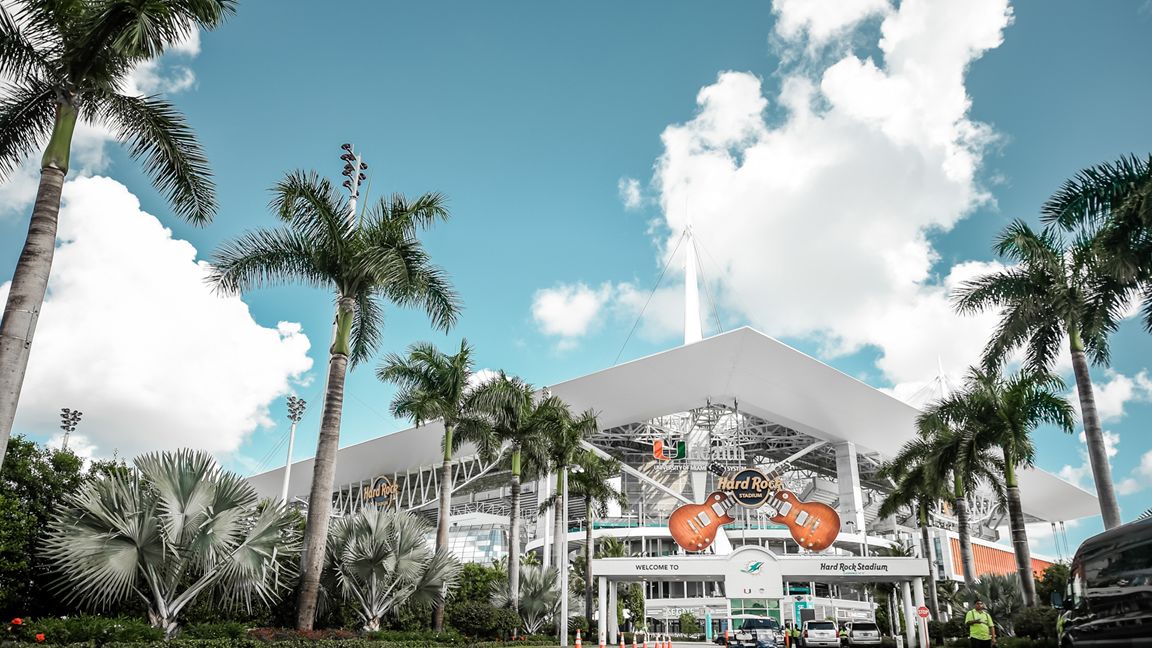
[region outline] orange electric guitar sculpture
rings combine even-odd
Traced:
[[[835,510],[829,506],[818,502],[810,503],[802,502],[792,491],[778,490],[769,494],[764,504],[772,507],[778,513],[770,520],[786,525],[795,541],[801,546],[811,550],[820,551],[832,545],[840,530],[840,519]],[[669,518],[668,527],[673,538],[684,550],[699,552],[713,544],[719,526],[736,521],[728,512],[737,505],[737,500],[730,492],[717,491],[710,494],[703,504],[685,504],[676,509]],[[724,474],[724,467],[714,464],[708,469],[719,476]],[[782,467],[778,466],[767,479],[775,478]]]

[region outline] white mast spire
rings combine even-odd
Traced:
[[[700,341],[702,337],[697,271],[696,252],[690,224],[686,229],[684,235],[684,242],[686,246],[685,263],[685,290],[684,341],[685,345]]]

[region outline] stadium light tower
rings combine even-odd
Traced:
[[[64,431],[61,450],[67,450],[69,438],[70,434],[75,431],[78,424],[82,416],[82,412],[78,410],[72,410],[69,408],[61,408],[61,429]]]
[[[359,196],[359,189],[362,182],[366,180],[366,175],[362,172],[367,170],[368,166],[354,150],[353,144],[345,143],[341,147],[344,152],[340,157],[345,163],[342,173],[346,178],[341,185],[348,190],[350,195],[349,206],[349,218],[354,221],[357,207],[357,200]]]
[[[301,419],[304,413],[307,402],[294,396],[289,396],[287,400],[288,410],[288,417],[291,423],[286,461],[282,487],[281,502],[286,505],[287,501],[290,474],[294,444],[294,440],[297,424]]]

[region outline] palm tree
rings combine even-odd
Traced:
[[[1102,269],[1110,276],[1112,285],[1118,285],[1130,291],[1127,297],[1140,293],[1143,304],[1144,327],[1152,332],[1152,156],[1142,160],[1133,155],[1084,169],[1066,183],[1042,206],[1041,217],[1044,222],[1054,224],[1070,232],[1099,230],[1099,236],[1095,236],[1102,259]]]
[[[310,492],[303,564],[297,614],[297,628],[312,629],[329,525],[346,371],[372,356],[379,343],[382,323],[382,301],[423,308],[437,328],[446,330],[454,324],[460,309],[456,295],[442,270],[432,264],[418,237],[419,231],[449,216],[440,194],[425,194],[412,203],[399,194],[382,199],[355,218],[347,201],[327,179],[297,170],[275,186],[272,207],[286,226],[278,229],[251,231],[215,251],[209,279],[219,291],[233,295],[266,284],[285,284],[295,281],[334,289],[336,305],[334,338],[330,348],[327,385]]]
[[[470,411],[485,415],[489,426],[472,426],[460,434],[461,440],[473,443],[482,459],[492,462],[506,445],[506,456],[510,473],[510,538],[508,568],[510,601],[520,600],[520,501],[522,476],[542,474],[548,464],[543,441],[550,437],[557,423],[556,399],[544,398],[537,401],[534,388],[523,380],[500,371],[497,376],[472,392],[468,405]]]
[[[247,602],[253,595],[269,604],[277,602],[293,580],[300,538],[295,515],[273,500],[258,501],[257,492],[240,476],[220,469],[208,453],[182,450],[141,456],[135,462],[135,470],[112,470],[104,477],[85,484],[60,507],[50,523],[44,553],[59,575],[55,585],[66,601],[84,603],[97,607],[109,607],[143,596],[147,602],[149,621],[169,637],[175,635],[180,614],[201,594],[209,590],[219,597]]]
[[[544,441],[545,452],[547,456],[549,471],[556,475],[556,488],[554,494],[541,503],[540,512],[544,513],[550,508],[555,511],[554,522],[553,552],[556,568],[564,569],[568,558],[561,555],[564,537],[567,533],[567,511],[561,511],[563,499],[564,482],[563,475],[574,463],[576,455],[581,451],[581,442],[597,431],[596,414],[591,410],[587,410],[577,417],[573,416],[566,403],[554,397],[546,396],[546,406],[554,407],[555,423],[550,429],[551,434]]]
[[[1045,372],[1021,371],[1009,377],[974,368],[969,371],[964,389],[937,404],[935,410],[939,418],[954,428],[972,430],[975,445],[1000,449],[1002,460],[1005,497],[1018,573],[1026,606],[1037,606],[1035,585],[1020,495],[1017,469],[1033,466],[1035,450],[1031,434],[1041,424],[1050,423],[1071,434],[1074,423],[1074,413],[1068,402],[1053,391],[1063,388],[1064,384],[1059,378]]]
[[[10,435],[31,348],[35,322],[44,301],[53,258],[62,189],[68,170],[73,131],[79,121],[102,125],[117,134],[134,159],[146,159],[145,167],[156,187],[166,195],[176,214],[195,224],[209,223],[216,209],[213,183],[206,159],[190,127],[173,105],[158,96],[140,97],[120,93],[133,68],[156,57],[197,29],[214,29],[235,11],[236,0],[166,0],[144,3],[121,0],[78,2],[67,0],[15,0],[0,7],[0,73],[7,79],[4,98],[0,100],[0,181],[9,175],[22,160],[43,147],[40,182],[26,240],[13,275],[0,327],[0,464]]]
[[[1127,300],[1125,287],[1115,283],[1102,271],[1097,238],[1082,236],[1069,243],[1055,230],[1034,231],[1025,223],[1016,220],[999,236],[995,248],[998,253],[1016,264],[964,283],[953,297],[960,312],[976,312],[991,308],[1003,308],[1001,320],[984,353],[985,368],[991,370],[1001,365],[1019,347],[1026,347],[1026,365],[1033,370],[1050,370],[1056,359],[1061,345],[1066,338],[1071,356],[1083,420],[1087,447],[1105,528],[1110,529],[1120,524],[1120,516],[1090,377],[1087,353],[1095,364],[1106,364],[1109,356],[1108,336],[1116,327]]]
[[[982,485],[989,487],[997,495],[1001,495],[1002,489],[999,476],[1003,473],[1002,462],[985,448],[977,445],[970,431],[954,429],[939,415],[935,404],[929,407],[918,419],[917,423],[920,435],[928,440],[928,472],[932,480],[945,484],[956,514],[963,576],[966,584],[970,585],[975,582],[975,571],[968,506],[968,497]]]
[[[593,581],[592,562],[594,541],[593,536],[594,518],[606,516],[608,504],[613,501],[623,507],[628,505],[626,494],[611,485],[610,480],[621,473],[620,462],[614,459],[604,459],[587,450],[582,450],[574,456],[574,463],[581,468],[580,472],[573,473],[569,486],[572,494],[583,499],[587,518],[584,552],[585,573],[584,592],[586,615],[589,629],[593,627]]]
[[[442,441],[443,461],[440,479],[439,509],[436,542],[436,549],[447,549],[452,487],[452,466],[454,454],[461,442],[454,434],[457,427],[473,420],[466,409],[468,393],[475,375],[473,369],[473,348],[463,339],[458,350],[454,355],[447,355],[428,343],[418,343],[410,346],[406,357],[390,353],[376,369],[379,380],[396,383],[399,388],[392,401],[391,410],[395,416],[410,418],[417,426],[439,418],[444,428]],[[443,628],[445,604],[442,602],[436,606],[433,618],[433,629],[439,633]]]
[[[332,526],[327,549],[330,578],[345,601],[352,604],[367,631],[378,631],[383,616],[403,605],[419,608],[442,604],[449,590],[455,587],[462,567],[446,548],[429,549],[425,539],[427,524],[409,512],[367,509],[337,520]]]
[[[894,487],[883,499],[879,512],[879,517],[886,518],[906,508],[913,509],[921,532],[921,555],[928,560],[932,574],[928,586],[928,605],[933,617],[939,620],[942,616],[934,585],[935,581],[935,551],[929,532],[931,509],[947,497],[947,484],[932,468],[929,460],[932,450],[931,443],[919,437],[905,444],[895,458],[883,466],[878,474],[879,478],[892,480]]]

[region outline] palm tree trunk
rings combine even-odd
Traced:
[[[1088,366],[1079,332],[1073,329],[1069,334],[1069,345],[1084,426],[1087,449],[1105,530],[1121,525],[1121,519],[1111,474],[1111,471],[1097,410]]]
[[[437,550],[443,549],[447,551],[450,522],[450,511],[452,487],[452,431],[450,426],[445,423],[445,431],[444,440],[445,444],[444,455],[444,461],[440,478],[441,485],[436,543]],[[433,631],[442,633],[446,604],[446,600],[436,605],[433,614]]]
[[[924,557],[929,561],[930,573],[926,586],[928,593],[928,604],[932,617],[938,620],[942,620],[936,589],[936,561],[934,547],[930,537],[928,525],[928,507],[924,504],[919,504],[922,549]]]
[[[45,296],[54,254],[62,189],[68,169],[71,141],[77,118],[77,110],[68,101],[60,101],[51,138],[43,156],[40,181],[26,239],[14,271],[0,326],[0,465],[2,465],[14,421],[28,362],[36,324]]]
[[[958,495],[954,501],[954,507],[956,511],[963,577],[967,587],[975,586],[975,570],[969,526],[968,511],[966,497],[961,489],[957,489]]]
[[[326,544],[331,516],[335,466],[337,457],[344,390],[348,360],[348,348],[355,308],[354,300],[341,297],[337,310],[337,330],[330,354],[328,379],[317,450],[314,464],[303,547],[301,581],[297,605],[297,630],[312,630],[319,591],[319,583],[326,556]]]
[[[1020,493],[1010,452],[1005,448],[1005,456],[1006,468],[1005,473],[1006,499],[1009,516],[1010,529],[1018,573],[1021,583],[1024,604],[1028,607],[1037,607],[1037,597],[1033,572],[1031,566],[1031,559],[1021,502]]]
[[[586,518],[585,559],[585,603],[587,624],[590,632],[593,627],[593,573],[592,568],[593,546],[592,502],[590,497],[585,497]]]
[[[509,570],[509,591],[513,610],[519,611],[519,585],[520,551],[519,543],[520,529],[520,485],[519,465],[520,461],[519,452],[514,452],[512,457],[513,469],[511,484],[510,509],[508,572]]]

